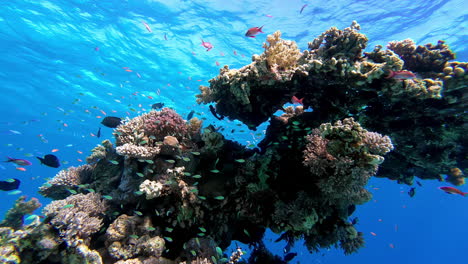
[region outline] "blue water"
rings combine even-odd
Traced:
[[[210,0],[196,1],[116,1],[57,0],[45,1],[8,0],[2,3],[0,9],[0,109],[3,114],[0,123],[0,155],[28,159],[35,163],[24,172],[17,170],[12,164],[1,163],[0,179],[13,177],[22,180],[21,192],[31,197],[40,197],[36,190],[48,178],[53,176],[60,170],[39,165],[33,156],[48,154],[55,148],[65,167],[80,165],[92,148],[104,138],[112,138],[112,129],[103,128],[101,139],[93,137],[104,114],[133,117],[149,109],[154,102],[163,102],[184,116],[193,109],[206,119],[205,124],[213,123],[227,128],[236,127],[238,122],[219,122],[211,116],[207,107],[196,105],[194,96],[200,84],[207,85],[207,81],[219,74],[217,63],[235,68],[248,64],[252,55],[261,53],[266,36],[280,29],[284,39],[295,40],[301,49],[307,49],[307,43],[332,26],[344,28],[356,19],[369,39],[368,50],[377,44],[386,45],[388,41],[412,38],[418,44],[435,43],[440,39],[445,40],[461,61],[468,61],[468,9],[466,0],[428,1],[421,0],[407,1],[343,1],[297,1],[293,0],[231,1]],[[356,215],[361,219],[357,229],[365,233],[366,247],[354,255],[346,256],[339,250],[324,250],[312,256],[299,242],[293,251],[299,254],[291,263],[413,263],[464,263],[468,254],[468,228],[468,198],[446,194],[437,189],[440,183],[426,180],[413,199],[407,195],[409,187],[384,179],[374,179],[368,184],[374,195],[374,200],[357,208]],[[256,143],[259,139],[245,128],[226,137],[245,143]],[[18,196],[1,193],[0,216],[10,208]],[[265,33],[253,38],[244,37],[245,31],[250,27],[263,25]],[[280,255],[284,244],[271,242],[278,235],[267,235],[266,243]],[[201,38],[213,44],[214,48],[208,52],[201,46]],[[143,21],[148,24],[152,32],[146,29]],[[39,198],[44,205],[50,200]],[[298,11],[307,3],[301,15]]]

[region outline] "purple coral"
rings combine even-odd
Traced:
[[[158,140],[162,141],[165,136],[184,137],[187,133],[188,130],[185,121],[173,110],[169,108],[164,108],[160,111],[153,111],[148,114],[145,119],[144,126],[145,134],[149,136],[154,136]]]

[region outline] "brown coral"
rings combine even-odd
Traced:
[[[89,245],[92,235],[100,230],[105,213],[107,209],[107,203],[102,199],[100,194],[94,193],[89,193],[85,195],[81,194],[74,195],[62,200],[54,201],[45,207],[43,212],[46,217],[45,221],[51,224],[55,229],[59,231],[60,235],[69,246],[75,247],[82,243]]]
[[[313,177],[317,177],[319,189],[326,195],[326,199],[336,202],[352,204],[361,204],[368,201],[371,197],[369,193],[363,188],[370,177],[376,174],[378,166],[384,160],[383,156],[393,149],[390,139],[377,133],[369,132],[364,129],[356,122],[351,117],[342,121],[338,121],[333,125],[329,123],[321,125],[319,129],[314,130],[311,135],[307,136],[308,143],[304,152],[304,164],[309,167]]]
[[[448,61],[455,58],[454,54],[445,43],[444,41],[438,41],[437,45],[429,44],[416,46],[416,44],[410,38],[402,41],[394,41],[389,43],[387,47],[401,57],[405,63],[405,68],[414,72],[441,72]]]
[[[47,181],[44,185],[39,188],[39,193],[46,197],[56,200],[65,198],[72,194],[71,192],[78,190],[78,186],[89,181],[91,177],[92,170],[94,167],[90,165],[82,165],[78,167],[70,167],[64,170],[62,170],[53,178]]]

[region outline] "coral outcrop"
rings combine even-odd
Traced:
[[[210,80],[210,87],[201,86],[198,103],[216,103],[214,112],[232,119],[239,119],[252,129],[262,122],[271,119],[264,138],[255,148],[227,140],[212,124],[202,129],[202,122],[195,117],[187,122],[172,109],[165,108],[126,120],[114,130],[115,147],[109,140],[94,148],[87,165],[61,171],[40,189],[41,194],[55,200],[43,210],[44,220],[33,215],[31,224],[25,226],[23,218],[39,206],[37,200],[20,199],[0,226],[0,249],[3,261],[18,263],[289,263],[294,256],[289,254],[281,257],[268,252],[262,241],[266,229],[270,229],[290,248],[300,239],[311,252],[333,246],[340,247],[346,255],[356,252],[364,246],[364,235],[356,229],[357,220],[349,221],[357,206],[369,201],[372,196],[365,186],[370,177],[387,177],[410,185],[415,176],[425,179],[440,179],[442,174],[447,174],[447,181],[456,185],[464,184],[466,172],[466,147],[467,63],[449,61],[454,58],[446,44],[417,46],[411,41],[391,42],[386,50],[377,45],[371,52],[363,53],[368,41],[355,21],[351,26],[343,30],[332,28],[310,42],[307,50],[301,52],[293,41],[283,40],[279,31],[267,37],[264,54],[252,56],[252,63],[239,69],[221,68],[219,76]],[[234,240],[254,246],[250,258],[242,261],[243,250],[239,248],[231,254],[225,251]],[[302,99],[303,105],[282,107],[293,95]],[[279,117],[272,114],[278,110],[284,111]]]

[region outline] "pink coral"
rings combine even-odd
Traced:
[[[186,135],[188,130],[185,121],[173,110],[169,108],[164,108],[160,111],[153,111],[148,114],[145,119],[144,128],[146,135],[156,137],[156,140],[163,140],[165,136],[169,136],[167,135],[178,137],[180,138]]]

